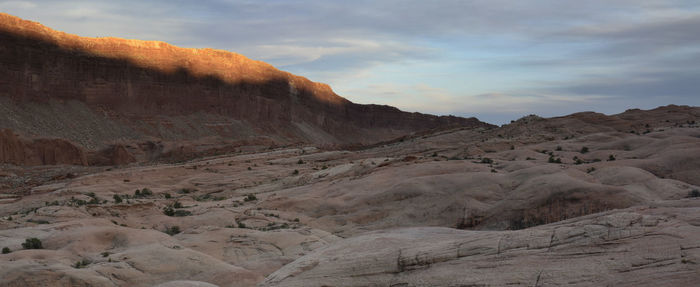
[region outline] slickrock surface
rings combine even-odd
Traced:
[[[2,166],[0,184],[0,248],[8,247],[12,253],[0,255],[0,285],[41,286],[49,282],[67,285],[120,286],[188,286],[205,283],[221,286],[324,286],[396,286],[525,285],[658,285],[691,286],[700,279],[697,266],[700,207],[692,195],[700,195],[700,128],[691,119],[696,117],[699,108],[669,106],[641,112],[650,124],[641,123],[639,133],[622,132],[599,123],[579,120],[580,115],[546,119],[528,117],[496,129],[456,129],[422,134],[357,150],[325,150],[312,147],[246,151],[170,164],[103,168],[84,166]],[[24,250],[21,244],[33,236],[43,241],[43,250]]]
[[[468,231],[431,227],[409,228],[378,231],[344,240],[317,250],[284,267],[267,277],[262,286],[549,286],[575,285],[598,286],[695,286],[700,278],[700,199],[660,203],[650,207],[640,207],[601,213],[519,231]]]

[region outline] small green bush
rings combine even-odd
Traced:
[[[123,200],[120,195],[116,194],[115,195],[114,193],[113,198],[116,204],[117,203],[121,203]]]
[[[487,157],[484,157],[481,161],[481,163],[488,164],[492,164],[493,162],[493,160]]]
[[[690,191],[688,195],[688,197],[700,197],[700,191],[696,189],[691,191]]]
[[[244,199],[244,201],[248,202],[249,201],[253,201],[257,200],[257,197],[253,194],[248,194]]]
[[[172,236],[177,234],[181,233],[179,226],[173,226],[171,227],[166,227],[165,233]]]
[[[174,216],[175,214],[175,210],[171,207],[168,206],[163,209],[163,213],[168,216]]]
[[[7,254],[11,253],[11,251],[8,247],[4,247],[2,250],[2,254]]]
[[[296,168],[292,173],[292,175],[298,175],[299,173],[299,172]]]
[[[181,203],[178,201],[177,201],[173,204],[173,208],[181,208],[183,207]]]
[[[608,161],[615,161],[616,159],[614,155],[609,155]]]
[[[86,267],[92,262],[86,259],[82,259],[84,260],[78,261],[72,266],[77,269],[78,269]]]
[[[581,148],[580,153],[584,154],[588,152],[589,152],[589,148],[584,146],[584,147]]]
[[[144,196],[152,196],[153,194],[153,193],[150,189],[146,188],[143,188],[141,191],[141,195]]]
[[[164,193],[164,197],[167,199],[170,199],[172,196],[168,193]]]
[[[238,228],[246,228],[246,225],[244,223],[240,222],[238,222]]]
[[[25,249],[43,249],[42,242],[37,238],[27,238],[23,244],[22,242],[22,247]]]
[[[300,158],[297,162],[297,164],[304,164],[304,161],[301,159]]]

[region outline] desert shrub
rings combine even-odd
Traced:
[[[186,210],[176,210],[175,209],[174,216],[178,217],[182,217],[191,215],[192,213],[190,211]]]
[[[242,222],[238,222],[237,226],[239,227],[237,228],[246,228],[246,225]]]
[[[27,238],[24,243],[21,244],[24,249],[43,249],[42,242],[37,238]]]
[[[430,156],[432,157],[436,157],[439,155],[435,152]]]
[[[556,151],[562,151],[562,147],[561,146],[557,146],[556,149]]]
[[[181,203],[179,201],[175,201],[173,205],[173,208],[181,208],[183,207]]]
[[[101,253],[102,257],[107,257],[112,253],[108,252],[103,252]]]
[[[687,197],[700,197],[700,190],[695,189],[695,190],[690,191]]]
[[[166,227],[165,233],[172,236],[177,234],[181,233],[179,226],[173,226],[171,227]]]
[[[123,200],[120,195],[116,194],[115,195],[114,193],[113,198],[116,204],[117,203],[121,203]]]
[[[247,167],[247,171],[248,169],[249,171],[253,169],[251,167]]]
[[[300,219],[298,218],[296,218],[292,221],[296,222],[300,222]]]
[[[257,200],[257,197],[253,194],[248,194],[244,199],[244,201],[253,201]]]
[[[612,155],[609,155],[608,161],[615,161],[616,160],[615,156],[611,154]]]
[[[84,260],[78,261],[72,266],[77,269],[78,269],[86,267],[92,262],[86,259],[82,259]]]
[[[492,164],[493,162],[493,160],[487,157],[484,157],[481,161],[481,163],[488,164]]]
[[[7,254],[11,253],[11,251],[8,247],[4,247],[2,250],[2,254]]]
[[[526,160],[535,160],[535,158],[527,157]]]
[[[299,173],[299,172],[296,168],[292,173],[292,175],[298,175]]]
[[[297,164],[304,164],[304,161],[301,159],[300,158],[297,162]]]
[[[143,188],[141,191],[141,195],[144,196],[152,196],[153,194],[153,193],[150,189],[146,188]]]
[[[587,173],[590,173],[596,170],[596,168],[595,167],[591,167],[587,169]]]
[[[183,188],[179,190],[178,189],[177,193],[182,194],[188,194],[195,191],[196,190],[185,188]]]
[[[584,154],[588,152],[589,152],[589,148],[584,146],[584,147],[581,148],[580,153]]]
[[[560,158],[556,158],[556,159],[552,156],[550,156],[548,160],[549,163],[562,163],[561,159]]]
[[[172,196],[168,193],[164,193],[164,197],[167,199],[170,199]]]
[[[163,213],[168,216],[174,216],[175,214],[175,210],[171,207],[168,206],[163,209]]]

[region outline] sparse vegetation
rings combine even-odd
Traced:
[[[172,196],[168,193],[164,193],[164,197],[167,199],[170,199]]]
[[[584,154],[589,152],[589,148],[584,146],[584,147],[581,148],[580,153]]]
[[[11,253],[11,251],[8,247],[4,247],[3,249],[2,247],[2,254],[7,254]]]
[[[184,188],[181,189],[176,192],[179,194],[188,194],[193,192],[197,190],[192,189]]]
[[[84,260],[78,261],[72,266],[77,269],[78,269],[86,267],[92,262],[86,259],[82,259]]]
[[[587,173],[590,173],[596,170],[596,168],[595,167],[591,167],[587,169]]]
[[[304,161],[301,159],[300,158],[297,162],[297,164],[304,164]]]
[[[687,197],[692,198],[700,197],[700,190],[695,189],[689,192]]]
[[[163,232],[171,236],[181,233],[179,226],[174,226],[170,227],[166,227],[166,230]]]
[[[244,199],[244,201],[248,202],[249,201],[256,201],[257,199],[257,197],[253,194],[248,194]]]
[[[121,196],[117,194],[115,194],[114,193],[113,198],[116,204],[117,203],[121,203],[123,200]]]
[[[299,173],[299,172],[296,168],[292,173],[292,175],[298,175]]]
[[[493,162],[493,160],[487,157],[483,157],[485,158],[482,158],[481,163],[488,164],[492,164]]]
[[[237,226],[239,227],[237,228],[246,228],[246,225],[242,222],[238,222]]]
[[[608,161],[615,161],[616,160],[615,156],[611,154],[612,155],[609,155]]]
[[[550,156],[548,160],[549,163],[562,163],[561,158],[555,158],[552,156]]]
[[[558,151],[562,151],[562,147],[561,146],[557,146],[555,150]]]
[[[24,249],[43,249],[42,242],[37,238],[36,238],[32,237],[34,238],[29,238],[25,239],[25,242],[21,244]]]

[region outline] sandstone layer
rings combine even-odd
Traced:
[[[277,69],[266,63],[252,60],[238,54],[221,50],[180,48],[163,42],[105,38],[85,38],[53,30],[38,23],[24,20],[5,14],[0,14],[0,104],[0,126],[29,137],[49,137],[69,140],[90,151],[112,150],[114,144],[190,140],[213,138],[234,141],[250,140],[257,141],[265,140],[278,144],[308,143],[315,144],[367,144],[423,130],[456,126],[490,126],[475,119],[404,112],[389,106],[355,104],[335,94],[330,87]]]

